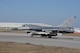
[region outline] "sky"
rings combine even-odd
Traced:
[[[80,27],[80,0],[0,0],[0,22],[11,22],[26,23],[44,23],[53,25],[57,25],[62,23],[69,18],[73,16],[76,16],[77,17],[74,22],[73,25],[75,27]]]

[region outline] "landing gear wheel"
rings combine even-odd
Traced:
[[[48,37],[48,38],[52,38],[50,34]]]

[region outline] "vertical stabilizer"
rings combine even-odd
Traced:
[[[73,22],[76,17],[75,15],[74,17],[72,17],[70,18],[60,25],[62,27],[72,27]]]

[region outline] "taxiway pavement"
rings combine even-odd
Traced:
[[[40,45],[53,46],[65,47],[72,48],[80,48],[80,37],[70,36],[61,36],[50,38],[52,39],[48,38],[36,37],[37,36],[33,37],[29,37],[31,36],[25,33],[11,33],[5,32],[7,33],[3,32],[0,32],[0,41],[4,41],[13,42],[24,43],[28,43]]]

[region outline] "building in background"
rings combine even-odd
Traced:
[[[28,24],[29,26],[29,24],[33,25],[44,26],[53,26],[51,25],[50,25],[42,23],[16,23],[4,22],[0,22],[0,31],[6,31],[4,30],[9,31],[14,28],[21,27],[26,24]]]
[[[74,28],[74,33],[79,34],[80,34],[80,28]]]

